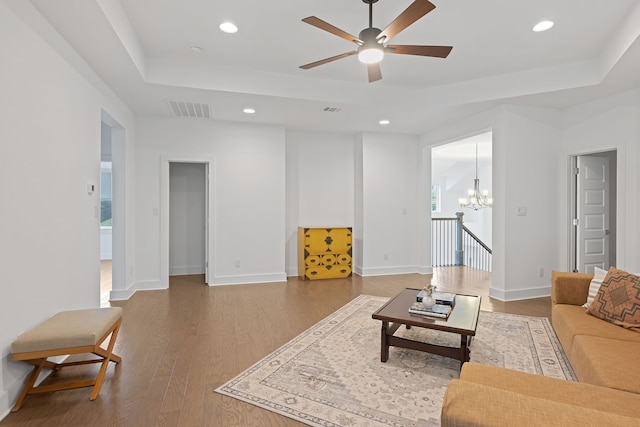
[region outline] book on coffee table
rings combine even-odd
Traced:
[[[436,301],[437,304],[441,304],[445,305],[454,306],[455,304],[455,298],[456,294],[454,293],[443,292],[433,291],[432,296]],[[416,297],[416,302],[422,302],[423,298],[425,295],[425,291],[421,290]]]
[[[452,308],[450,305],[440,304],[436,304],[430,308],[426,308],[421,302],[414,302],[409,309],[409,313],[417,315],[432,317],[442,318],[446,319],[450,315]]]

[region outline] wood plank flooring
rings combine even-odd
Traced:
[[[395,276],[359,277],[309,282],[291,278],[285,283],[278,283],[209,287],[203,284],[203,275],[171,277],[169,290],[137,292],[130,300],[111,303],[124,308],[124,317],[115,351],[124,360],[116,367],[112,364],[107,371],[100,395],[94,402],[89,401],[90,389],[78,389],[28,397],[22,409],[0,421],[0,427],[17,426],[259,426],[300,427],[301,423],[214,392],[216,388],[360,294],[365,294],[391,297],[405,287],[421,288],[431,276],[412,274]],[[437,268],[432,281],[441,290],[483,296],[482,310],[539,316],[550,316],[550,297],[505,303],[488,298],[490,273],[464,267]],[[94,366],[64,369],[52,375],[47,381],[82,376]]]

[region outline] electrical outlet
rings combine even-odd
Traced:
[[[544,277],[544,268],[541,266],[539,266],[538,269],[538,277]]]
[[[235,260],[235,266],[236,268],[240,268],[240,260],[241,259],[237,258]]]
[[[384,260],[388,260],[389,258],[389,254],[388,252],[384,252],[383,254],[383,258]]]

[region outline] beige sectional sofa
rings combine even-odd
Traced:
[[[572,426],[600,426],[604,425],[627,426],[640,426],[640,333],[625,329],[589,315],[581,305],[586,302],[592,275],[574,273],[552,272],[552,324],[577,377],[580,382],[572,382],[483,365],[468,363],[463,366],[460,379],[451,381],[444,398],[441,421],[442,426],[500,426],[509,425],[530,426],[549,425]]]

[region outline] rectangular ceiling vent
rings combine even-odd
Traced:
[[[336,113],[341,111],[341,108],[337,107],[333,107],[327,106],[328,107],[324,107],[323,110],[325,112]]]
[[[191,118],[202,119],[211,119],[211,108],[209,104],[205,104],[192,102],[178,101],[168,101],[170,107],[175,117]]]

